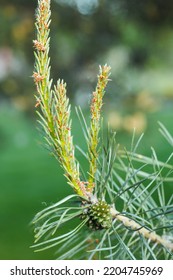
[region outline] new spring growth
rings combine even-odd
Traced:
[[[58,159],[62,167],[65,171],[65,176],[70,184],[74,189],[77,194],[81,196],[87,197],[86,189],[82,181],[80,180],[79,165],[76,161],[75,156],[75,151],[73,143],[73,139],[71,133],[71,123],[70,108],[69,101],[66,95],[66,84],[62,81],[59,80],[54,88],[54,94],[53,98],[54,102],[54,118],[55,140],[55,144],[57,147],[57,151]]]
[[[58,80],[57,84],[52,91],[52,81],[50,76],[49,40],[50,41],[49,35],[50,31],[49,29],[51,12],[50,11],[50,0],[38,0],[38,7],[36,15],[36,20],[37,38],[33,42],[35,50],[35,70],[33,74],[34,81],[36,85],[37,90],[36,103],[35,107],[40,107],[38,114],[40,118],[39,122],[43,127],[46,137],[45,137],[49,147],[51,147],[55,156],[59,161],[65,172],[65,176],[77,194],[86,198],[92,191],[94,184],[94,178],[96,171],[96,167],[98,139],[98,135],[100,127],[100,113],[103,102],[102,102],[104,91],[108,81],[109,73],[110,69],[107,65],[100,67],[100,73],[98,77],[98,81],[95,92],[94,91],[91,106],[91,124],[89,144],[88,143],[90,167],[89,175],[89,184],[86,186],[80,178],[79,165],[76,160],[75,155],[75,151],[73,143],[73,139],[71,133],[71,114],[69,102],[66,93],[66,82]]]
[[[79,166],[75,158],[75,154],[72,136],[71,133],[71,127],[70,108],[69,101],[66,94],[66,85],[63,81],[59,81],[52,91],[52,81],[50,76],[49,40],[50,41],[49,35],[50,31],[49,29],[50,21],[50,0],[40,0],[38,4],[36,19],[37,38],[33,41],[35,50],[35,70],[33,74],[34,81],[36,85],[37,90],[36,103],[36,107],[40,107],[40,111],[38,113],[40,117],[40,122],[45,132],[48,145],[52,147],[54,154],[59,161],[65,172],[65,175],[69,183],[74,189],[77,194],[83,196],[87,197],[87,192],[85,184],[80,179]],[[100,68],[100,74],[98,77],[98,82],[95,93],[94,91],[91,107],[91,126],[89,150],[90,158],[90,169],[89,190],[92,191],[93,181],[94,175],[95,177],[97,152],[100,112],[102,105],[102,101],[104,90],[108,80],[109,67],[104,66]]]
[[[59,161],[65,172],[65,175],[69,183],[74,189],[77,194],[84,197],[87,197],[85,186],[80,179],[79,170],[79,166],[75,158],[74,147],[71,132],[71,122],[69,101],[66,94],[66,84],[62,81],[58,81],[56,86],[52,90],[52,81],[50,78],[50,69],[49,46],[50,37],[49,36],[50,31],[49,29],[51,12],[50,11],[50,0],[39,0],[36,15],[36,22],[37,38],[33,41],[35,52],[35,69],[33,76],[37,91],[36,100],[36,107],[41,109],[37,112],[39,116],[39,121],[45,133],[45,138],[54,155]]]
[[[110,72],[110,66],[104,65],[105,66],[100,66],[100,72],[98,76],[98,80],[97,85],[92,97],[90,109],[91,113],[91,125],[89,135],[89,144],[88,142],[89,158],[90,167],[89,174],[89,182],[87,187],[88,191],[92,193],[94,186],[97,167],[98,150],[99,138],[100,124],[101,110],[103,103],[103,98],[105,91],[105,89],[109,80]]]

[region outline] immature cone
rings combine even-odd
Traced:
[[[105,201],[99,200],[95,203],[90,205],[88,209],[86,214],[82,215],[83,219],[84,218],[88,217],[88,227],[94,230],[106,229],[111,227],[112,221],[112,217],[110,211],[110,207]]]

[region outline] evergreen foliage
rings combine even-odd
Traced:
[[[89,181],[83,181],[80,171],[80,165],[75,157],[75,148],[71,131],[71,120],[69,100],[66,94],[66,82],[58,80],[56,85],[52,88],[52,81],[50,77],[49,38],[50,12],[50,0],[38,0],[38,7],[36,15],[36,23],[37,37],[34,41],[35,55],[35,69],[33,76],[37,89],[36,104],[39,122],[43,129],[47,147],[59,162],[63,169],[65,177],[75,193],[48,207],[37,214],[33,221],[35,225],[35,243],[34,248],[38,251],[53,247],[57,248],[57,255],[59,259],[141,259],[173,259],[173,245],[172,241],[173,225],[173,194],[168,199],[166,195],[167,187],[166,183],[173,181],[172,172],[173,168],[171,164],[172,154],[168,157],[166,163],[160,162],[154,149],[152,148],[152,158],[137,154],[137,148],[142,140],[142,136],[135,143],[135,134],[132,139],[131,152],[120,148],[116,143],[116,134],[108,130],[106,137],[100,135],[101,123],[101,112],[105,90],[110,74],[110,67],[106,65],[100,67],[96,89],[93,93],[90,106],[91,112],[90,128],[88,127],[82,112],[78,109],[78,115],[83,127],[84,135],[87,142],[88,152],[81,151],[89,162],[89,171],[86,177]],[[164,126],[160,123],[160,131],[172,146],[173,138]],[[64,224],[69,224],[69,231],[62,233]]]

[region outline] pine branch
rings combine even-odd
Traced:
[[[35,249],[42,250],[58,246],[60,254],[66,259],[80,254],[91,259],[95,258],[128,259],[157,259],[161,258],[168,259],[172,258],[173,245],[171,237],[173,226],[173,195],[166,202],[165,195],[165,183],[173,181],[171,176],[173,168],[169,162],[173,155],[170,155],[165,163],[158,160],[155,150],[152,147],[152,154],[151,158],[139,155],[136,151],[142,138],[141,136],[134,146],[134,136],[131,147],[132,151],[119,151],[116,144],[115,133],[109,134],[107,138],[107,145],[101,143],[103,148],[99,150],[99,140],[101,111],[103,103],[103,98],[110,74],[110,67],[106,65],[100,67],[96,89],[93,93],[90,109],[91,113],[90,129],[86,126],[85,118],[80,110],[80,117],[84,125],[83,130],[88,146],[89,174],[88,183],[80,180],[79,164],[76,159],[71,130],[71,114],[69,100],[66,94],[66,82],[58,80],[53,89],[50,77],[49,38],[50,28],[50,0],[38,0],[38,7],[36,15],[36,22],[37,38],[33,41],[35,50],[35,69],[33,76],[37,91],[35,107],[40,109],[37,113],[39,117],[39,122],[43,128],[48,146],[64,170],[67,181],[74,190],[76,194],[67,197],[43,210],[35,216],[33,223],[35,224]],[[172,137],[163,125],[159,125],[161,132],[172,146]],[[58,229],[67,223],[67,232],[60,234]],[[69,223],[74,220],[79,222],[73,229],[69,229]],[[70,247],[68,252],[65,247],[67,243]],[[154,200],[154,196],[158,196],[158,201]],[[146,169],[149,165],[151,172]],[[102,152],[100,158],[98,152]]]
[[[124,226],[135,232],[140,235],[140,234],[144,236],[144,238],[151,240],[152,242],[156,244],[160,244],[172,251],[173,251],[173,243],[170,242],[158,235],[152,230],[149,230],[143,226],[142,226],[130,218],[123,215],[114,208],[111,208],[111,214],[113,219],[116,219],[124,224]]]

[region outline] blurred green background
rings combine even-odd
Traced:
[[[150,146],[154,146],[160,159],[165,160],[169,156],[171,149],[159,134],[157,120],[161,121],[172,132],[173,80],[172,72],[173,66],[173,2],[166,0],[148,0],[144,1],[130,0],[52,0],[51,48],[52,68],[53,79],[64,78],[68,85],[68,92],[73,108],[77,105],[81,106],[86,116],[90,115],[88,108],[92,90],[95,85],[99,64],[110,64],[112,68],[111,80],[105,98],[104,114],[106,119],[117,132],[117,142],[130,146],[132,130],[135,126],[137,135],[145,131],[145,136],[140,149],[141,153],[150,154]],[[51,252],[34,253],[30,247],[33,242],[33,230],[30,224],[34,215],[42,208],[58,200],[71,191],[63,177],[63,173],[56,161],[40,145],[41,140],[37,129],[34,98],[35,90],[31,76],[34,63],[32,40],[35,39],[34,20],[37,1],[11,0],[6,1],[1,0],[0,5],[0,221],[1,225],[0,236],[0,259],[48,259],[53,258]],[[79,134],[79,123],[74,109],[72,109],[74,139],[75,143],[85,148],[84,139],[80,130]],[[78,151],[77,156],[80,162],[85,165]]]

